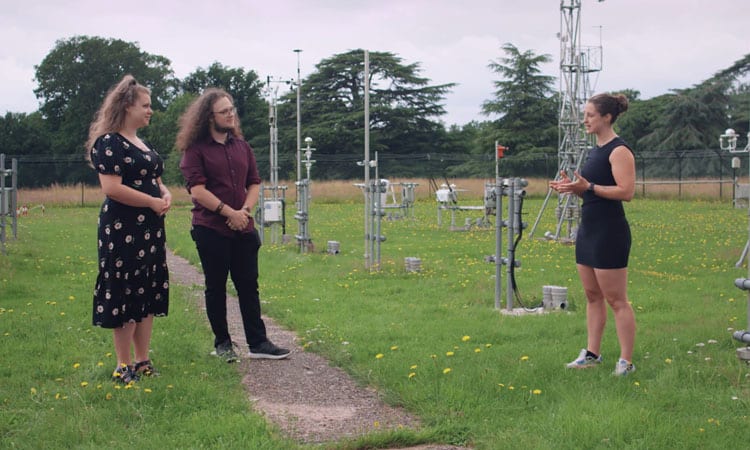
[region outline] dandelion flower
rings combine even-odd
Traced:
[[[473,351],[476,353],[480,353],[482,351],[481,348],[477,348]]]
[[[443,374],[447,374],[451,372],[453,370],[450,368],[446,368],[443,370]]]
[[[113,394],[108,392],[105,396],[106,401],[107,400],[111,400],[113,396],[111,395]]]
[[[37,393],[37,389],[34,387],[33,386],[30,390],[30,392],[32,395],[36,395]]]
[[[149,388],[145,388],[144,391],[146,393],[152,393],[152,390]]]
[[[385,356],[381,353],[379,353],[374,357],[377,359],[381,359]]]
[[[520,360],[522,361],[526,361],[530,358],[529,357],[525,355],[521,357]]]
[[[398,346],[394,345],[395,346],[391,346],[390,349],[392,351],[394,351],[398,350]]]
[[[84,381],[80,383],[81,388],[82,387],[86,387],[88,386],[88,382]]]
[[[665,363],[670,364],[672,363],[672,359],[670,358],[666,358],[665,361]]]
[[[412,372],[408,374],[408,378],[410,379],[416,376],[416,373],[414,372]]]
[[[465,342],[466,342],[470,340],[470,336],[466,335],[462,337],[462,341]]]
[[[74,363],[73,366],[74,369],[78,369],[80,367],[80,363]]]
[[[415,365],[410,366],[410,369],[413,370],[417,368],[419,366],[415,364]]]
[[[454,352],[452,351],[448,351],[447,353],[446,351],[446,356],[450,357],[453,356],[454,356]]]
[[[539,389],[534,389],[532,392],[532,394],[537,395],[539,395],[543,392]]]
[[[492,344],[488,343],[486,344],[485,345],[486,348],[491,348],[492,346]]]

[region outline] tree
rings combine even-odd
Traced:
[[[506,55],[487,66],[502,78],[494,82],[495,88],[494,99],[485,101],[482,106],[482,112],[489,116],[495,115],[500,117],[495,122],[494,132],[488,141],[497,140],[502,144],[511,149],[511,154],[515,155],[526,152],[552,152],[556,150],[558,132],[557,125],[557,95],[552,87],[554,77],[541,74],[540,65],[551,60],[549,55],[536,55],[531,51],[522,52],[512,44],[507,43],[501,46]]]
[[[141,51],[137,44],[115,39],[109,39],[98,37],[76,36],[66,40],[58,40],[55,46],[39,65],[35,67],[38,86],[34,92],[41,101],[40,110],[54,136],[52,152],[58,154],[84,153],[82,146],[86,139],[90,122],[108,90],[126,74],[131,74],[142,84],[151,89],[154,110],[163,109],[175,95],[177,85],[168,59],[162,56],[154,55]]]
[[[31,114],[8,112],[4,117],[0,117],[0,153],[4,153],[9,158],[21,158],[25,159],[22,169],[19,169],[18,180],[19,186],[26,187],[35,187],[53,183],[56,179],[58,164],[66,161],[58,161],[50,156],[39,158],[34,155],[47,155],[51,140],[45,123],[40,113],[36,112]],[[52,164],[52,170],[50,170],[49,164]]]
[[[380,172],[384,176],[412,176],[420,170],[420,163],[414,155],[424,155],[442,148],[441,138],[445,136],[444,126],[436,120],[445,113],[442,103],[445,95],[455,84],[429,85],[430,80],[419,75],[419,63],[404,64],[402,58],[388,52],[369,52],[370,110],[370,139],[371,159],[377,151],[382,162]],[[359,179],[362,170],[354,162],[363,160],[364,138],[364,50],[357,49],[325,59],[316,65],[316,70],[301,83],[301,120],[304,136],[312,137],[317,151],[315,172],[320,178]],[[279,124],[280,149],[296,149],[296,92],[291,92],[282,98],[279,104]],[[292,174],[297,168],[285,166]]]
[[[709,80],[691,89],[675,90],[673,94],[667,97],[667,103],[663,112],[654,122],[654,131],[646,135],[638,141],[638,145],[658,151],[676,151],[695,150],[716,147],[716,140],[723,130],[726,123],[726,107],[728,103],[727,91],[729,83],[725,80]]]

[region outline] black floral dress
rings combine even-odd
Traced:
[[[98,225],[98,251],[99,271],[96,282],[93,301],[93,325],[105,328],[116,328],[130,322],[139,322],[148,315],[166,316],[168,312],[169,296],[169,279],[166,258],[166,241],[164,219],[149,208],[131,207],[106,197],[101,207]],[[91,150],[91,162],[98,173],[122,176],[122,184],[155,197],[161,196],[158,181],[164,169],[163,161],[157,152],[150,147],[142,150],[119,134],[113,133],[99,137]]]

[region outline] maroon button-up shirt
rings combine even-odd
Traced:
[[[180,169],[187,183],[188,191],[194,185],[202,185],[227,205],[235,209],[241,209],[246,199],[248,188],[252,185],[261,183],[253,150],[245,140],[230,135],[224,145],[210,138],[204,141],[195,143],[185,151],[180,163]],[[251,217],[248,227],[240,232],[233,231],[226,225],[226,218],[204,207],[193,198],[193,213],[192,224],[208,227],[228,237],[236,236],[236,233],[248,233],[254,230],[254,222]]]

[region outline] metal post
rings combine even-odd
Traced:
[[[502,230],[503,226],[502,213],[502,197],[503,193],[501,181],[498,177],[496,177],[494,189],[495,193],[495,238],[496,242],[495,251],[495,308],[500,310],[502,301],[501,288],[502,284],[501,280],[502,276]]]
[[[748,344],[745,348],[738,348],[736,351],[739,359],[750,362],[750,263],[748,260],[748,274],[746,279],[735,279],[735,286],[748,291],[747,306],[747,329],[734,332],[733,337],[741,342]],[[738,136],[733,129],[729,128],[719,137],[720,149],[727,150],[731,153],[747,153],[749,158],[748,169],[750,178],[750,132],[748,132],[748,139],[747,146],[743,149],[737,151],[737,144]],[[748,197],[748,236],[742,256],[738,264],[740,264],[747,254],[747,251],[750,246],[750,191]]]
[[[370,183],[370,174],[369,121],[369,91],[370,87],[369,80],[369,51],[364,49],[364,163],[365,207],[365,266],[368,270],[371,266],[370,240],[372,237],[372,230],[370,226],[369,215],[372,209],[369,192],[371,188]]]
[[[301,119],[300,115],[301,107],[301,93],[300,58],[301,49],[295,49],[293,50],[297,55],[297,72],[296,95],[296,149],[297,181],[301,181]]]
[[[508,216],[506,220],[507,222],[507,240],[508,255],[505,261],[507,277],[506,280],[506,308],[509,312],[513,310],[513,292],[514,292],[512,280],[514,259],[513,255],[514,251],[513,245],[515,230],[515,216],[514,212],[516,208],[515,191],[515,183],[510,178],[508,181]]]

